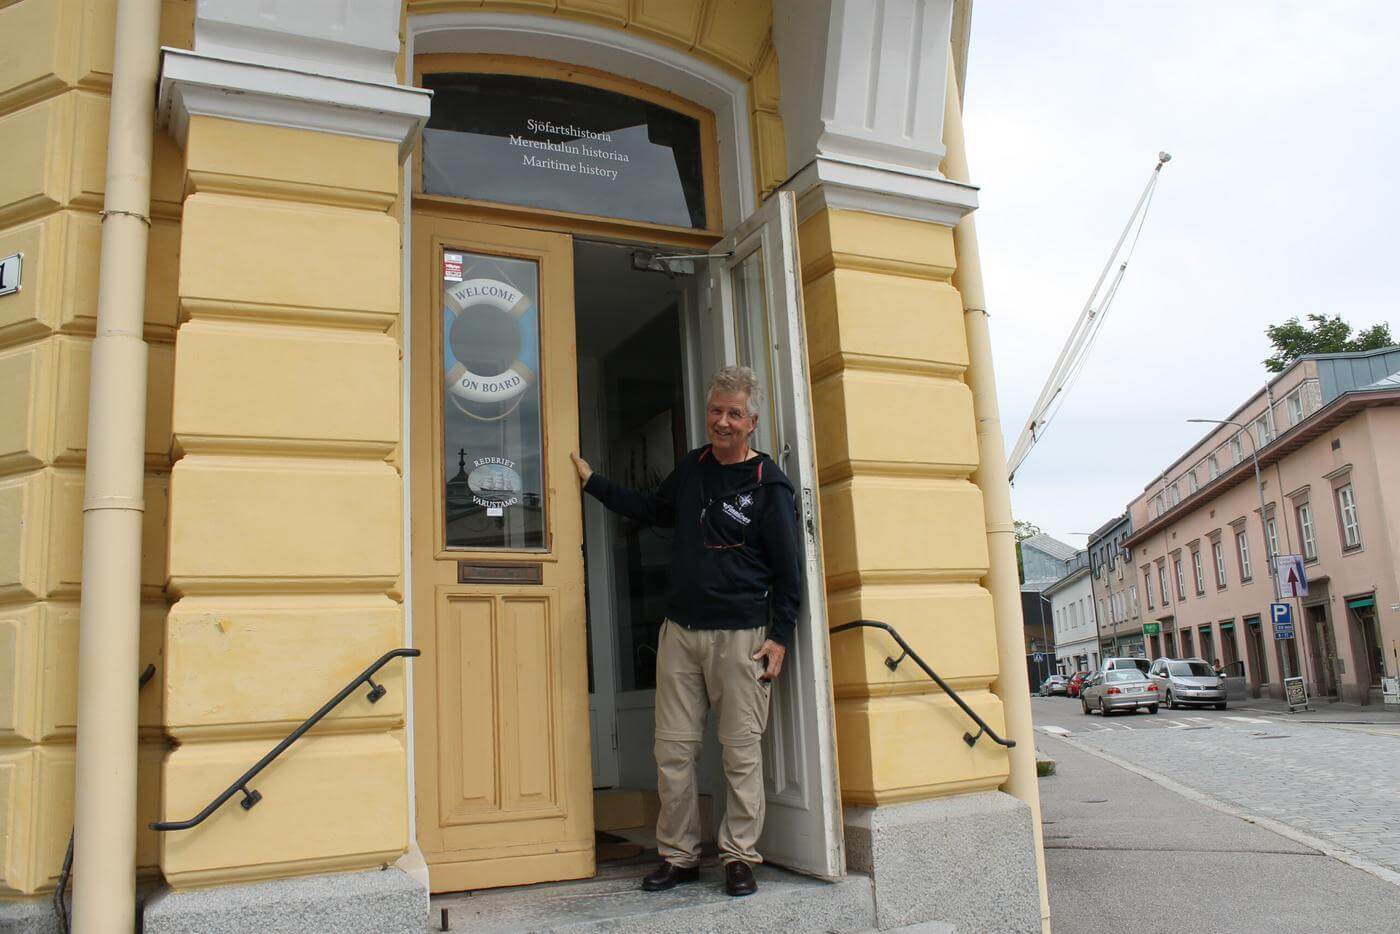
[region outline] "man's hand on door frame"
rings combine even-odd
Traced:
[[[586,484],[589,479],[592,475],[593,471],[587,461],[580,457],[577,453],[571,452],[570,456],[578,473],[581,482]]]

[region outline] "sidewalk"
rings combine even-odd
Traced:
[[[1299,720],[1322,723],[1366,724],[1373,725],[1400,725],[1400,706],[1376,704],[1364,706],[1341,702],[1330,702],[1324,699],[1310,698],[1313,710],[1302,710],[1290,715],[1285,701],[1268,698],[1250,698],[1229,705],[1234,710],[1290,716]]]
[[[1276,934],[1283,932],[1340,932],[1347,934],[1394,934],[1400,913],[1400,888],[1255,824],[1218,812],[1053,737],[1044,737],[1043,748],[1058,760],[1057,774],[1039,780],[1053,929],[1056,934],[1100,934],[1105,931],[1177,931]]]

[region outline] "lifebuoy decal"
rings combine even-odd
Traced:
[[[535,373],[521,358],[530,355],[522,319],[532,308],[532,300],[518,288],[496,279],[474,278],[454,285],[444,291],[444,310],[452,317],[446,322],[449,334],[453,320],[466,315],[469,319],[496,316],[512,324],[516,337],[515,357],[504,369],[494,373],[475,372],[454,354],[450,341],[444,342],[447,389],[456,397],[470,404],[491,406],[511,403],[523,394],[535,379]]]

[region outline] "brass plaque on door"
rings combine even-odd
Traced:
[[[543,565],[539,562],[517,562],[457,561],[458,583],[543,584]]]

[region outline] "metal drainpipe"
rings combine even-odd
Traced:
[[[74,931],[83,934],[133,931],[135,923],[135,873],[138,735],[137,692],[147,370],[147,349],[143,338],[155,93],[158,62],[160,0],[118,0],[101,245],[96,336],[92,346],[85,486],[78,685],[77,756],[75,787]]]
[[[966,216],[954,229],[956,265],[953,281],[962,298],[969,356],[966,380],[972,392],[980,462],[972,477],[983,497],[990,567],[984,584],[993,597],[999,671],[994,687],[1004,707],[1008,736],[1018,744],[1008,751],[1011,769],[1003,790],[1027,804],[1031,813],[1043,933],[1050,934],[1050,922],[1029,684],[1023,651],[1024,636],[1005,450],[997,400],[985,300],[974,217]],[[943,167],[948,178],[966,182],[969,176],[956,75],[951,54],[949,58],[944,133],[946,152]]]

